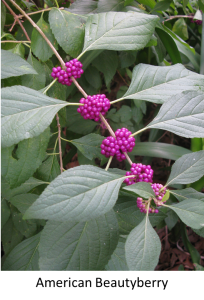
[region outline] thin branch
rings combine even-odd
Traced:
[[[59,150],[60,164],[60,168],[62,174],[63,171],[63,164],[62,155],[61,140],[61,128],[60,126],[58,113],[57,112],[56,116],[58,131],[58,138]]]
[[[147,129],[149,128],[147,127],[145,127],[136,132],[130,135],[130,137],[132,137],[142,132]]]
[[[28,20],[33,26],[41,35],[47,43],[54,53],[58,59],[62,67],[62,69],[66,69],[65,64],[63,60],[55,48],[43,32],[35,22],[20,8],[13,0],[9,0]],[[5,0],[1,0],[3,1]]]
[[[109,160],[108,161],[107,165],[105,169],[105,171],[108,171],[110,165],[113,158],[113,156],[110,156]]]
[[[73,82],[77,88],[83,95],[86,99],[88,95],[86,93],[76,80],[72,75],[71,78]]]
[[[193,16],[179,15],[175,15],[177,16],[171,16],[167,19],[162,22],[164,25],[164,22],[166,22],[176,18],[193,18]]]
[[[104,117],[101,113],[99,115],[102,121],[103,122],[110,133],[112,137],[113,136],[116,140],[116,138],[115,134],[113,130]]]
[[[15,21],[13,22],[15,23],[17,21],[22,29],[28,41],[31,41],[24,27],[21,22],[18,18],[16,14],[15,13],[6,2],[7,1],[3,0],[2,1],[7,8],[13,16]],[[13,26],[12,27],[13,29]]]
[[[40,13],[47,11],[51,11],[49,10],[53,9],[53,7],[49,8],[48,8],[41,10],[29,13],[26,14],[28,15],[32,15]],[[17,18],[22,18],[25,16],[23,15],[18,15]],[[62,8],[59,8],[59,10],[64,10],[64,7],[60,7]]]
[[[123,152],[123,153],[128,161],[130,165],[131,167],[133,163],[130,158],[126,152]]]
[[[22,41],[8,40],[4,40],[0,42],[3,43],[31,43],[31,41]]]

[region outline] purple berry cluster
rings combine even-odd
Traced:
[[[99,114],[105,115],[107,111],[108,111],[110,107],[110,103],[109,99],[107,99],[105,94],[96,94],[98,95],[88,96],[87,95],[87,99],[83,98],[80,99],[80,103],[83,103],[84,105],[79,107],[77,110],[82,116],[85,119],[94,119],[96,122],[100,120]]]
[[[159,206],[163,203],[165,202],[162,202],[162,199],[166,192],[166,187],[163,188],[163,185],[158,183],[155,183],[151,185],[152,188],[156,196],[155,204],[158,206]]]
[[[122,160],[126,159],[124,152],[130,152],[132,151],[134,146],[135,146],[135,138],[129,136],[132,134],[128,129],[124,128],[120,129],[118,129],[115,133],[116,139],[110,136],[103,140],[101,147],[101,154],[105,155],[107,157],[113,156],[115,155],[118,161],[122,161]]]
[[[75,79],[80,78],[84,71],[82,69],[83,66],[81,62],[80,63],[77,59],[73,59],[68,62],[65,63],[66,69],[66,71],[64,70],[59,66],[55,68],[55,66],[52,70],[51,76],[54,78],[58,78],[58,82],[59,82],[64,85],[70,86],[72,84],[72,80],[71,77],[74,77]]]
[[[194,17],[190,18],[191,23],[196,23],[198,25],[202,25],[202,20],[195,20],[192,18]]]
[[[133,163],[131,166],[130,172],[126,172],[126,176],[132,175],[136,175],[135,176],[134,178],[127,178],[123,181],[128,185],[131,185],[138,182],[148,182],[152,183],[153,174],[153,170],[152,170],[150,165],[147,165],[147,166],[140,163]]]
[[[137,206],[140,210],[140,212],[148,213],[147,212],[148,201],[143,199],[144,198],[138,197],[137,200]],[[150,213],[159,213],[159,210],[154,208],[150,207],[148,211]]]

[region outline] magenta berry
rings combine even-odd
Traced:
[[[130,172],[126,172],[126,176],[132,175],[136,175],[135,176],[134,178],[127,178],[123,181],[128,185],[131,185],[138,182],[148,182],[152,183],[153,171],[150,165],[147,165],[147,166],[140,163],[136,164],[137,163],[133,163],[131,166]]]
[[[156,200],[155,198],[154,201],[156,205],[156,206],[160,206],[161,204],[166,202],[167,201],[162,202],[162,199],[166,192],[166,187],[163,187],[163,185],[158,183],[155,183],[151,185],[152,188],[156,196]]]
[[[118,161],[122,161],[122,160],[126,159],[126,155],[125,157],[124,152],[131,152],[133,148],[135,145],[135,139],[134,137],[130,137],[131,133],[128,129],[124,128],[120,129],[119,129],[115,132],[116,138],[110,137],[110,136],[103,140],[101,147],[101,154],[105,155],[107,157],[113,156],[115,155]]]
[[[80,63],[77,59],[73,59],[68,62],[65,63],[66,69],[66,71],[61,69],[61,68],[59,65],[56,69],[55,66],[52,70],[51,76],[54,78],[58,78],[58,81],[64,85],[70,86],[72,82],[71,76],[72,77],[76,78],[74,79],[80,78],[82,73],[84,72],[82,69],[83,66],[81,62]]]
[[[87,95],[87,99],[83,98],[80,99],[80,103],[83,103],[84,105],[79,107],[77,110],[83,117],[85,119],[94,119],[96,122],[100,120],[100,113],[103,115],[105,115],[107,111],[108,111],[110,107],[110,103],[109,99],[106,98],[105,94],[96,94],[98,95],[88,96]]]
[[[137,206],[140,210],[140,212],[147,213],[148,201],[149,200],[144,200],[143,198],[139,197],[137,199]],[[159,211],[159,210],[152,207],[149,207],[149,208],[148,212],[151,213],[158,213]]]

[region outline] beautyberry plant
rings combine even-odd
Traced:
[[[41,8],[33,2],[2,0],[2,130],[2,220],[3,270],[151,270],[160,269],[160,254],[162,250],[158,230],[166,226],[170,233],[177,227],[191,256],[192,262],[202,266],[200,255],[188,240],[186,225],[202,238],[204,234],[204,198],[203,194],[204,172],[204,61],[204,42],[201,37],[203,27],[202,20],[192,24],[191,18],[203,18],[203,6],[196,2],[191,4],[186,1],[182,8],[176,3],[163,9],[161,1],[145,1],[145,7],[134,1],[85,1],[77,0],[73,2],[44,1]],[[183,31],[179,30],[182,21]]]

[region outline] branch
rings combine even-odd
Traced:
[[[166,22],[176,18],[193,18],[193,16],[179,15],[175,15],[177,16],[170,16],[169,19],[164,20],[162,23],[164,24],[164,22]]]
[[[9,0],[28,20],[33,26],[41,35],[47,43],[54,53],[58,59],[63,69],[66,69],[65,64],[63,60],[55,48],[43,32],[35,22],[20,8],[13,0]],[[1,0],[3,1],[5,0]]]
[[[2,1],[7,8],[13,16],[15,21],[14,21],[14,25],[13,24],[12,29],[11,29],[12,31],[13,27],[15,25],[16,22],[16,20],[22,29],[28,41],[31,41],[24,27],[21,22],[18,18],[16,14],[15,13],[6,2],[7,1],[3,0]]]
[[[61,128],[60,126],[58,113],[57,112],[56,116],[58,131],[58,136],[59,150],[60,164],[60,168],[62,174],[63,171],[63,165],[62,156],[61,141]]]
[[[28,15],[32,15],[40,13],[47,11],[51,11],[49,10],[53,9],[53,7],[49,8],[48,8],[41,10],[29,13],[26,14]],[[17,18],[22,18],[25,16],[23,15],[18,15]],[[62,8],[59,8],[59,10],[64,10],[64,7],[60,7]]]

